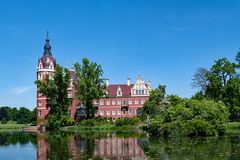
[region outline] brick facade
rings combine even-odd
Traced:
[[[109,84],[108,80],[106,83],[106,88],[107,96],[101,98],[97,101],[94,101],[94,105],[96,105],[98,109],[96,116],[101,117],[110,117],[114,118],[125,117],[135,117],[139,112],[144,103],[144,102],[148,100],[151,88],[150,86],[150,82],[145,83],[142,77],[138,76],[136,82],[133,84],[130,83],[130,79],[129,77],[126,84]],[[54,74],[56,65],[56,61],[53,57],[51,51],[51,47],[49,43],[49,39],[47,37],[46,43],[44,47],[44,52],[42,57],[38,60],[37,71],[37,80],[44,80],[48,75],[51,79]],[[76,82],[76,75],[74,70],[70,70],[71,77],[69,86],[68,91],[68,97],[72,99],[72,104],[68,108],[68,112],[72,119],[76,119],[78,111],[80,108],[80,104],[75,97],[76,91],[74,83]],[[36,98],[37,98],[37,114],[38,119],[45,119],[50,109],[47,105],[46,97],[39,93],[39,89],[37,88]]]

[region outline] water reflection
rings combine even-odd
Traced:
[[[75,134],[71,135],[67,134],[55,135],[50,135],[38,134],[37,152],[37,156],[38,160],[55,159],[77,159],[81,158],[108,159],[146,159],[144,154],[140,146],[137,138],[117,138],[115,134],[108,135],[102,138],[92,137],[94,138],[86,137],[82,137],[81,135]]]
[[[113,133],[109,134],[98,132],[88,132],[79,134],[61,133],[38,133],[38,134],[19,132],[13,133],[0,133],[0,160],[19,159],[57,160],[76,159],[154,159],[173,160],[184,159],[227,160],[236,160],[240,159],[240,138],[238,135],[225,137],[199,138],[166,139],[162,138],[154,139],[148,138],[144,135],[134,134],[127,134]]]

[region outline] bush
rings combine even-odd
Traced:
[[[1,123],[2,124],[6,124],[8,122],[6,118],[2,118]]]
[[[229,114],[227,107],[221,102],[216,102],[209,100],[188,100],[175,106],[170,106],[163,115],[160,115],[155,118],[151,119],[150,124],[146,130],[154,136],[161,134],[173,137],[182,136],[208,136],[221,135],[225,133],[226,129],[226,125],[225,125],[228,120]]]
[[[139,121],[139,118],[118,118],[115,123],[117,127],[118,126],[119,127],[131,125],[135,125],[135,124],[139,123],[140,119]]]

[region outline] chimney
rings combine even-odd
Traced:
[[[105,81],[107,88],[109,85],[109,79],[106,79],[106,83]]]
[[[130,78],[127,78],[127,85],[130,86],[131,85]]]

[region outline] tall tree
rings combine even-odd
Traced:
[[[203,93],[204,94],[206,90],[207,85],[207,81],[206,76],[208,72],[208,70],[204,68],[200,68],[199,66],[195,72],[192,79],[193,80],[192,87],[197,88],[199,88],[201,93]]]
[[[166,92],[166,86],[164,85],[159,85],[157,89],[152,90],[148,101],[144,103],[144,105],[141,110],[141,114],[145,119],[148,116],[154,117],[158,115],[160,112],[164,112],[166,109],[166,105],[163,103],[165,98]]]
[[[222,58],[222,59],[217,60],[210,70],[206,75],[207,81],[208,79],[208,84],[206,90],[206,95],[211,98],[217,100],[221,100],[223,97],[224,92],[224,88],[229,80],[230,80],[235,77],[236,77],[236,64],[234,63],[229,62],[226,58]]]
[[[105,94],[105,85],[103,77],[102,79],[103,73],[103,71],[101,66],[94,62],[90,62],[87,58],[82,59],[82,64],[81,66],[78,62],[74,65],[77,77],[77,82],[76,87],[77,91],[76,93],[76,97],[79,101],[85,107],[87,119],[93,118],[95,114],[95,108],[93,105],[93,100],[97,100]]]
[[[55,72],[53,79],[50,79],[47,75],[46,79],[37,81],[36,83],[38,87],[40,92],[47,97],[47,107],[51,108],[49,113],[48,116],[49,123],[56,123],[53,121],[58,120],[60,120],[62,117],[67,115],[68,106],[71,104],[71,100],[68,98],[67,91],[70,81],[70,74],[68,69],[64,68],[59,65],[56,65]],[[54,124],[48,124],[50,129],[58,129],[54,127],[59,127],[61,126],[61,122],[59,122],[58,125]],[[51,117],[52,119],[53,120],[49,120]]]

